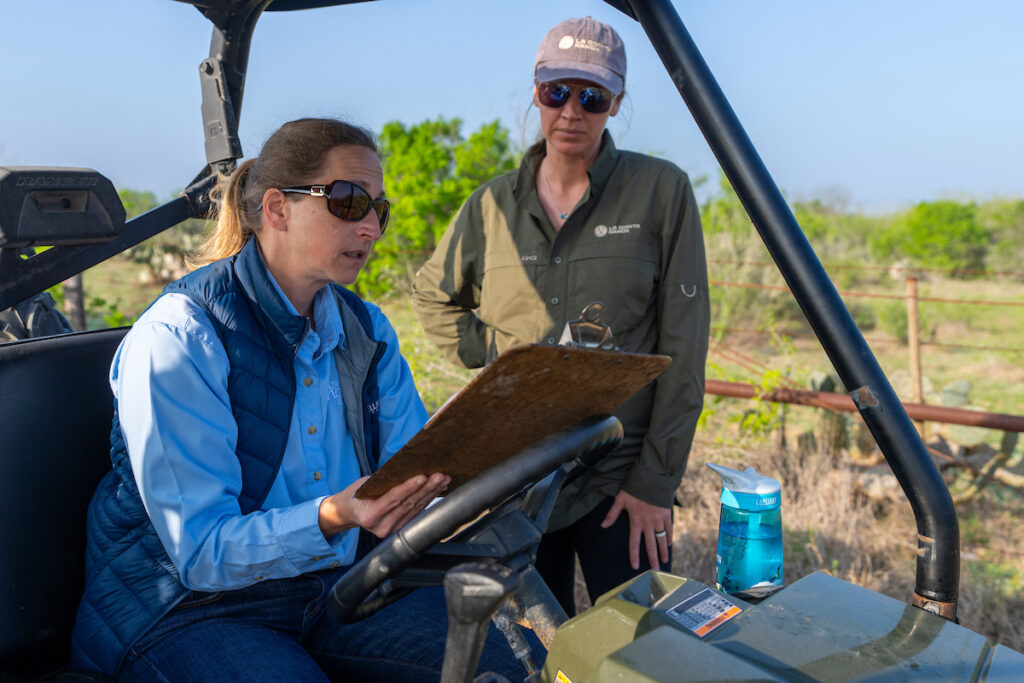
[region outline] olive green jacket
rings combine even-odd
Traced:
[[[597,159],[588,171],[591,185],[561,229],[555,232],[538,198],[535,176],[545,149],[543,140],[528,151],[519,169],[485,183],[462,205],[432,256],[416,276],[413,306],[429,338],[452,360],[467,367],[481,367],[514,344],[557,342],[567,321],[578,318],[584,306],[596,300],[605,303],[601,321],[610,325],[615,343],[624,351],[665,354],[673,358],[669,369],[615,412],[624,425],[625,438],[616,450],[564,491],[548,529],[565,527],[593,508],[604,497],[623,490],[654,505],[669,507],[684,472],[698,417],[702,411],[709,321],[707,271],[698,207],[687,175],[670,162],[617,149],[606,130]]]

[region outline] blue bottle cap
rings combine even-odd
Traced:
[[[779,507],[781,502],[781,496],[779,491],[771,494],[754,494],[735,492],[723,487],[721,495],[721,502],[726,505],[735,508],[747,511],[761,511],[774,509]]]
[[[707,463],[707,466],[720,475],[722,479],[721,503],[732,507],[749,511],[769,510],[779,507],[781,502],[781,486],[778,481],[770,477],[759,475],[753,467],[748,467],[743,471],[735,470],[724,466]]]

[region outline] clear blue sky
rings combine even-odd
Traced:
[[[1024,197],[1024,1],[1014,0],[675,0],[677,9],[779,186],[792,198],[847,197],[850,207],[881,212],[936,198]],[[412,123],[439,116],[463,118],[466,132],[498,117],[517,140],[537,135],[537,112],[529,106],[534,52],[545,31],[561,19],[588,14],[615,25],[624,38],[629,62],[627,105],[609,127],[620,146],[667,157],[697,176],[717,177],[717,163],[639,26],[600,0],[382,0],[369,3],[292,13],[264,13],[252,46],[241,124],[242,148],[251,155],[281,122],[304,115],[337,115],[377,130],[389,119]],[[193,7],[170,0],[4,0],[0,8],[0,164],[87,166],[106,174],[119,187],[153,191],[163,200],[189,181],[204,164],[197,65],[208,53],[210,25]]]

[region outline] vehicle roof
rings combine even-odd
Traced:
[[[319,8],[340,5],[371,1],[372,0],[273,0],[265,9],[265,11],[286,11]],[[252,3],[252,0],[177,0],[175,1],[193,5],[202,10],[213,10],[226,11],[233,10]]]

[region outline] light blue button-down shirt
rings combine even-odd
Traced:
[[[295,360],[296,397],[283,461],[261,510],[242,516],[237,498],[241,488],[241,469],[236,455],[237,431],[227,391],[229,359],[208,317],[189,296],[172,293],[161,296],[137,321],[120,346],[113,361],[110,378],[129,455],[142,500],[158,534],[187,588],[206,591],[238,588],[264,579],[280,578],[351,563],[356,552],[357,530],[350,530],[325,539],[318,525],[318,509],[324,498],[349,486],[360,476],[357,458],[345,419],[334,348],[344,349],[344,330],[334,297],[325,287],[314,298],[315,329],[302,341]],[[382,465],[428,420],[407,365],[399,353],[395,331],[378,307],[368,304],[376,338],[389,345],[378,366]]]

